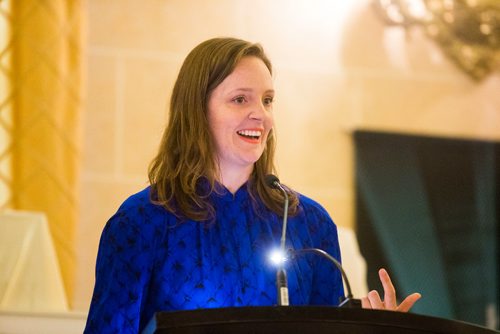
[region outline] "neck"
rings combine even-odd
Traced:
[[[221,167],[220,178],[219,182],[225,187],[233,194],[246,182],[248,181],[253,170],[253,165],[249,165],[251,166],[236,169],[232,168],[230,169]]]

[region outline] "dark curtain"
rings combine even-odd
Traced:
[[[498,327],[499,287],[498,221],[500,210],[500,144],[493,142],[458,140],[361,131],[353,133],[356,150],[356,227],[360,249],[368,264],[368,284],[370,289],[381,289],[377,273],[379,267],[386,267],[391,273],[400,297],[416,291],[421,292],[423,297],[412,310],[417,313],[460,320],[490,326],[496,322]]]

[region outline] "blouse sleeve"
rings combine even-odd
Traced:
[[[150,277],[153,259],[153,234],[144,214],[144,208],[139,208],[120,209],[107,223],[101,236],[96,264],[96,275],[94,291],[84,333],[138,333],[141,319],[142,301],[145,296],[145,287]]]
[[[316,257],[313,278],[311,297],[311,305],[330,305],[337,306],[345,298],[342,277],[340,271],[336,268],[334,264],[325,258],[315,254]],[[306,213],[312,236],[316,247],[326,252],[333,257],[340,263],[341,259],[340,248],[338,238],[337,228],[330,216],[323,207],[316,203],[312,203],[315,204],[306,209]]]

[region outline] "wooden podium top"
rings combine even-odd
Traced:
[[[243,333],[247,334],[252,333],[266,334],[283,333],[287,334],[302,333],[310,334],[335,333],[362,334],[369,333],[400,334],[404,333],[483,334],[500,333],[483,327],[463,322],[415,314],[376,310],[354,309],[346,309],[334,307],[298,306],[253,307],[206,309],[188,311],[162,312],[156,313],[142,333],[147,334],[179,333],[188,334],[214,333],[221,334],[229,333],[238,334]]]

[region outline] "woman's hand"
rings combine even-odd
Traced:
[[[418,293],[414,293],[405,298],[401,304],[397,305],[396,295],[396,291],[386,270],[381,268],[379,271],[379,276],[383,286],[384,292],[384,300],[382,301],[379,294],[375,289],[369,292],[367,297],[362,297],[362,307],[369,309],[377,309],[397,311],[404,312],[408,312],[417,300],[421,299],[421,295]]]

